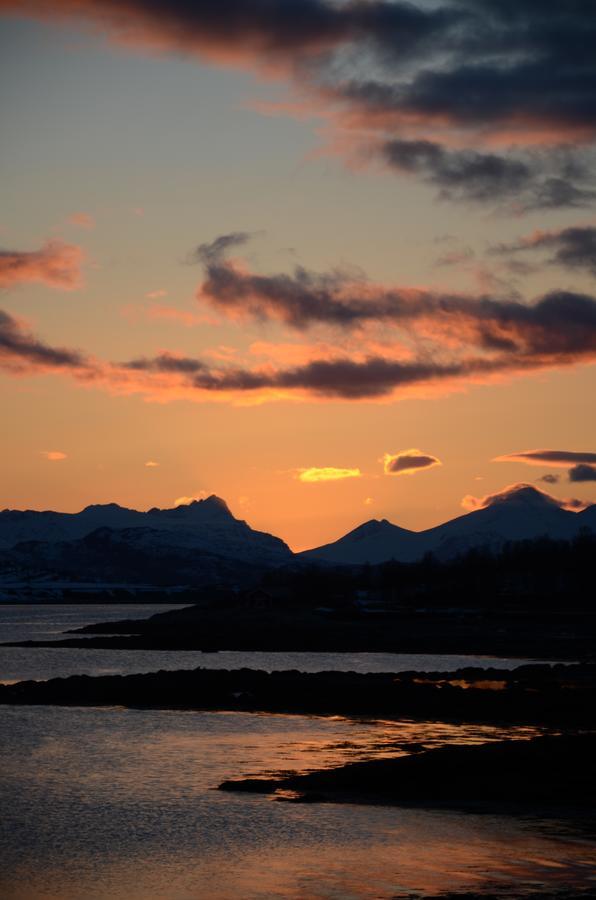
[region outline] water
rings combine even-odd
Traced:
[[[0,896],[5,900],[189,900],[193,898],[220,900],[280,898],[284,900],[387,900],[399,894],[467,890],[479,895],[510,887],[519,898],[532,890],[595,886],[594,843],[569,827],[534,819],[453,811],[346,805],[291,805],[267,797],[217,792],[214,788],[224,779],[293,770],[306,771],[347,761],[407,752],[411,740],[435,747],[447,742],[480,742],[511,736],[521,739],[533,736],[535,729],[358,720],[344,718],[120,709],[0,707]],[[52,630],[60,622],[99,620],[98,610],[28,609],[13,612],[12,632]],[[47,678],[38,650],[22,650],[36,659],[30,665]],[[97,653],[105,661],[104,651],[67,651],[83,660]],[[105,616],[121,617],[123,608],[104,607]],[[129,653],[128,666],[137,668],[137,655]]]
[[[248,667],[267,671],[296,669],[307,672],[327,671],[332,670],[366,672],[430,671],[434,670],[451,671],[468,665],[511,669],[529,660],[476,656],[385,653],[323,653],[222,651],[218,653],[205,653],[198,651],[146,651],[52,648],[14,648],[0,647],[0,683],[32,679],[39,680],[76,674],[103,675],[139,673],[160,670],[190,669],[198,666],[229,669]],[[0,605],[0,642],[32,640],[57,640],[65,638],[64,631],[95,622],[106,622],[130,618],[146,618],[155,613],[173,607],[152,605],[37,606]]]

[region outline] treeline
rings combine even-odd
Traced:
[[[594,608],[594,580],[596,568],[596,535],[587,530],[571,541],[542,538],[508,543],[495,551],[488,547],[471,550],[451,560],[439,560],[432,554],[425,555],[420,561],[407,563],[393,561],[378,565],[330,567],[317,566],[269,571],[262,577],[261,590],[301,606],[413,608],[435,607],[446,608],[498,608],[587,609]]]

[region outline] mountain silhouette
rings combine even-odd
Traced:
[[[386,519],[366,522],[334,542],[302,553],[304,558],[338,564],[377,564],[393,559],[404,562],[414,561],[431,552],[441,559],[451,558],[476,547],[487,546],[496,551],[507,542],[548,536],[554,539],[571,539],[585,527],[596,531],[596,504],[579,513],[565,509],[553,498],[532,486],[522,484],[513,487],[493,497],[485,507],[462,515],[435,527],[419,532],[410,531],[391,524]]]
[[[146,513],[112,504],[88,506],[79,513],[67,513],[6,510],[0,513],[0,576],[5,580],[15,574],[25,577],[32,572],[73,580],[132,581],[164,583],[200,583],[207,580],[218,581],[222,575],[228,581],[246,576],[249,570],[280,565],[294,558],[289,548],[280,538],[253,529],[245,522],[234,517],[223,499],[214,496],[170,509],[152,508]]]
[[[415,562],[431,551],[437,558],[447,560],[476,547],[501,548],[505,543],[544,536],[569,540],[586,528],[596,532],[596,505],[576,513],[563,508],[555,499],[530,485],[517,485],[489,499],[484,507],[419,533],[400,527],[385,519],[367,521],[334,542],[295,555],[279,537],[252,529],[245,521],[235,518],[224,500],[215,495],[170,509],[151,508],[145,513],[113,503],[90,505],[78,513],[5,510],[0,513],[0,581],[4,583],[32,579],[78,581],[171,584],[239,583],[251,579],[251,573],[290,564],[318,563],[339,565],[378,564],[391,560]]]

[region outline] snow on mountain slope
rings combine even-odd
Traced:
[[[393,559],[405,562],[419,559],[429,550],[442,559],[450,558],[475,547],[488,546],[496,550],[506,542],[538,538],[545,535],[555,539],[572,539],[584,526],[596,532],[596,504],[579,513],[562,508],[558,501],[530,485],[518,485],[491,498],[486,506],[422,532],[412,532],[393,525],[386,520],[366,522],[333,543],[306,551],[300,555],[308,559],[347,564],[379,563]]]
[[[533,539],[546,535],[554,539],[571,539],[579,529],[578,514],[562,508],[553,498],[528,484],[494,497],[488,506],[469,513],[424,532],[431,550],[440,558],[448,558],[474,547],[488,545],[494,549],[509,541]]]
[[[134,531],[139,531],[134,540],[140,539],[142,532],[158,545],[194,549],[260,564],[280,564],[292,557],[291,551],[282,540],[269,534],[253,530],[247,523],[234,517],[223,500],[213,495],[205,499],[171,509],[151,509],[146,513],[110,504],[89,506],[76,514],[48,512],[6,510],[0,513],[0,547],[11,548],[21,543],[33,541],[51,543],[81,540],[98,529],[108,529],[119,532],[126,530],[131,541]]]

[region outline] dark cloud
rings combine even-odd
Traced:
[[[578,451],[543,449],[537,449],[507,454],[496,458],[494,461],[517,462],[523,462],[535,465],[556,465],[566,467],[581,464],[596,464],[596,452],[588,451]]]
[[[439,144],[425,140],[412,141],[392,140],[383,145],[382,152],[389,165],[401,171],[419,174],[426,180],[441,189],[441,196],[450,199],[462,199],[479,202],[493,201],[500,196],[517,194],[531,182],[534,176],[530,167],[520,161],[505,158],[492,153],[481,153],[469,150],[459,151],[448,151]]]
[[[64,348],[56,348],[45,343],[29,332],[15,319],[4,311],[0,310],[0,366],[13,370],[48,369],[81,369],[87,366],[86,358],[77,351]]]
[[[538,231],[526,237],[521,238],[515,242],[497,245],[490,250],[494,254],[503,255],[546,250],[552,254],[547,261],[551,264],[559,266],[572,270],[583,270],[596,276],[596,227],[590,226],[576,226],[554,231]]]
[[[186,357],[179,357],[167,353],[163,353],[156,357],[152,358],[141,358],[124,363],[123,367],[130,370],[163,373],[193,374],[209,369],[206,365],[199,360]]]
[[[116,4],[111,0],[80,0],[74,5],[68,0],[4,0],[3,6],[25,12],[44,13],[49,6],[56,13],[64,13],[91,19],[119,36],[142,43],[161,41],[164,46],[224,61],[241,60],[261,67],[271,63],[295,65],[315,54],[317,57],[360,40],[370,41],[385,56],[389,53],[410,56],[421,50],[433,36],[438,36],[444,27],[451,27],[463,17],[454,7],[431,11],[410,3],[391,0],[352,0],[346,4],[325,0],[228,0],[130,0]]]
[[[97,24],[120,41],[176,52],[223,64],[242,65],[288,78],[321,110],[321,102],[327,103],[334,122],[368,137],[375,134],[389,164],[436,184],[451,199],[493,203],[520,193],[518,210],[585,206],[594,199],[594,176],[579,164],[578,146],[593,148],[596,131],[596,68],[592,60],[596,43],[596,19],[592,0],[543,0],[447,0],[404,2],[397,0],[253,0],[123,0],[77,0],[3,0],[3,9],[20,14],[70,16]],[[525,151],[484,152],[479,148],[496,137],[503,148],[516,147]],[[561,163],[560,144],[567,145],[567,162]],[[443,133],[445,146],[428,138]]]
[[[350,398],[372,398],[387,395],[397,388],[481,373],[491,373],[496,368],[490,361],[479,359],[442,364],[429,361],[400,362],[380,357],[370,357],[363,361],[355,361],[351,359],[317,360],[288,369],[276,370],[271,369],[255,370],[239,367],[211,367],[202,360],[176,357],[164,354],[153,358],[135,360],[122,364],[122,369],[158,373],[176,373],[188,377],[188,385],[196,389],[214,392],[252,391],[270,389],[307,391],[319,396]]]
[[[343,272],[315,273],[298,266],[292,274],[259,275],[236,267],[217,254],[206,258],[206,277],[197,294],[226,314],[247,316],[262,320],[278,320],[300,329],[318,323],[354,328],[366,323],[389,323],[408,332],[416,331],[422,321],[428,324],[438,342],[443,338],[456,336],[462,343],[491,352],[502,351],[521,353],[526,358],[549,355],[571,358],[590,357],[596,353],[596,297],[567,291],[552,291],[531,304],[512,299],[441,294],[403,288],[388,288],[370,284],[363,278],[357,283]]]
[[[427,182],[439,188],[439,198],[444,199],[482,203],[500,204],[508,198],[515,198],[515,207],[520,213],[532,210],[589,206],[596,198],[596,191],[562,176],[555,177],[549,174],[549,168],[566,165],[556,158],[541,155],[521,159],[514,156],[468,150],[449,150],[437,143],[426,140],[390,140],[382,145],[380,151],[386,162],[393,168],[401,172],[418,174]]]
[[[585,464],[579,464],[569,469],[569,482],[596,482],[596,466]]]
[[[560,479],[558,475],[552,474],[545,474],[536,480],[542,482],[552,485],[558,483]]]
[[[244,245],[251,239],[252,233],[239,231],[218,236],[213,241],[200,244],[189,256],[189,261],[201,263],[206,265],[215,264],[228,254],[230,249]]]
[[[402,451],[396,454],[392,454],[386,453],[383,458],[384,472],[387,475],[393,475],[412,474],[433,467],[442,465],[438,458],[428,454],[423,453],[419,450],[413,449]]]
[[[189,388],[215,393],[261,391],[266,390],[303,392],[322,397],[353,399],[375,398],[387,396],[402,388],[445,383],[461,379],[481,381],[494,374],[529,370],[549,364],[541,360],[530,363],[508,356],[491,359],[480,357],[465,358],[449,362],[421,359],[403,362],[373,355],[363,360],[344,358],[329,360],[316,360],[287,369],[253,369],[237,366],[220,367],[210,366],[201,359],[178,358],[163,354],[152,359],[141,359],[122,364],[121,369],[157,373],[180,374]]]

